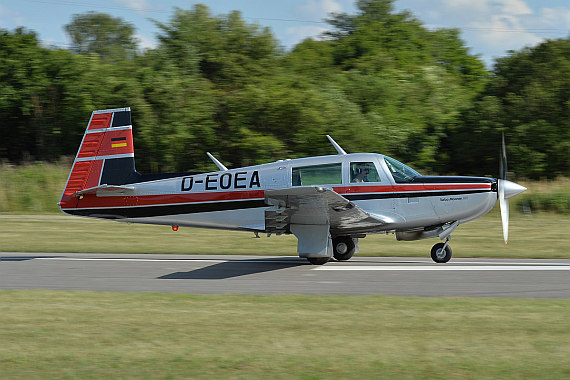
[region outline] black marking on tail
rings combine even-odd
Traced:
[[[131,112],[130,110],[128,111],[124,111],[114,112],[113,119],[111,127],[118,127],[131,125]]]
[[[100,182],[100,184],[115,185],[120,185],[135,182],[138,174],[135,169],[135,164],[134,157],[127,157],[123,158],[106,159],[104,164]]]

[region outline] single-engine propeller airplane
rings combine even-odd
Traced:
[[[211,154],[207,153],[220,170],[208,173],[140,174],[135,169],[133,139],[130,108],[93,111],[59,203],[62,211],[66,214],[124,222],[169,225],[175,230],[182,226],[251,231],[257,234],[294,234],[298,240],[298,254],[313,264],[325,264],[332,256],[337,260],[349,260],[358,250],[358,239],[374,233],[395,233],[397,239],[409,241],[436,237],[442,240],[431,248],[431,257],[435,262],[444,263],[450,260],[452,253],[449,243],[450,235],[459,225],[484,215],[500,202],[505,244],[508,238],[508,199],[527,189],[506,179],[506,158],[504,140],[501,161],[501,178],[449,176],[425,176],[396,160],[382,154],[368,153],[347,154],[331,137],[326,135],[338,153],[333,155],[284,160],[242,168],[228,169]]]

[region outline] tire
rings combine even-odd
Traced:
[[[452,255],[452,250],[451,248],[448,244],[445,249],[445,252],[442,252],[442,248],[443,248],[445,244],[443,243],[437,243],[432,247],[431,252],[431,257],[434,262],[439,263],[445,263],[449,261],[451,259]]]
[[[350,259],[354,255],[355,251],[355,244],[352,238],[348,236],[335,237],[332,241],[333,247],[333,256],[336,260],[341,261],[345,261]]]
[[[311,264],[316,265],[322,265],[328,262],[330,258],[328,257],[308,257],[307,259]]]

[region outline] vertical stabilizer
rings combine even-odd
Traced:
[[[61,208],[73,208],[77,206],[78,199],[74,194],[79,191],[105,184],[110,185],[118,185],[126,183],[136,175],[134,160],[134,152],[131,119],[131,111],[129,107],[116,109],[93,111],[78,152],[75,159],[63,193],[59,204]]]

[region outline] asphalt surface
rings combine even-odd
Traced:
[[[343,294],[360,295],[375,294],[430,297],[446,296],[457,297],[514,297],[570,299],[570,260],[496,259],[452,259],[448,264],[435,264],[428,258],[378,257],[355,257],[347,262],[330,262],[322,266],[310,265],[306,260],[295,257],[162,255],[51,253],[22,253],[0,252],[0,289],[48,289],[138,292],[172,292],[214,294],[220,293],[263,294]]]

